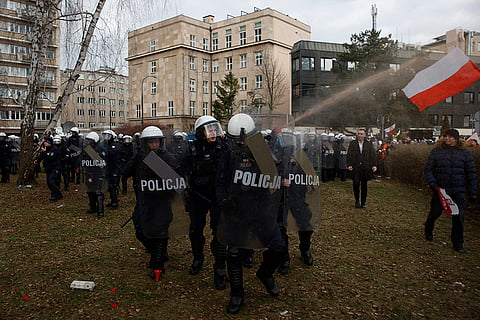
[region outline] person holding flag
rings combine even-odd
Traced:
[[[444,191],[452,200],[452,205],[458,206],[458,214],[452,214],[451,240],[454,250],[460,253],[467,252],[464,247],[464,212],[467,206],[466,194],[470,202],[474,202],[477,197],[477,181],[475,165],[471,152],[466,149],[466,145],[464,141],[459,139],[459,132],[454,129],[449,129],[445,133],[443,138],[438,141],[436,146],[431,152],[429,156],[424,169],[427,182],[433,193],[428,216],[424,226],[424,233],[426,241],[433,241],[433,231],[435,222],[440,216],[444,209],[440,199],[440,195]]]

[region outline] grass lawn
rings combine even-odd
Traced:
[[[87,197],[75,184],[59,202],[50,203],[44,175],[40,175],[39,184],[30,189],[14,187],[13,183],[0,186],[0,319],[257,319],[480,319],[480,215],[471,209],[466,213],[465,247],[470,251],[466,254],[455,253],[450,242],[450,218],[444,214],[437,223],[432,243],[423,239],[423,225],[429,206],[429,193],[387,180],[370,181],[367,209],[354,209],[351,181],[322,183],[322,226],[314,233],[312,249],[315,261],[312,267],[303,266],[297,246],[299,237],[290,233],[292,264],[289,275],[276,277],[282,289],[279,298],[271,298],[254,275],[261,259],[261,253],[256,251],[254,269],[244,269],[246,300],[241,313],[235,316],[225,315],[225,308],[229,299],[229,291],[218,291],[213,288],[212,269],[213,260],[206,245],[206,259],[203,271],[194,277],[188,274],[191,257],[189,241],[186,235],[170,239],[166,273],[158,284],[149,278],[145,266],[148,256],[134,236],[132,222],[120,229],[121,224],[131,215],[134,203],[133,191],[121,196],[120,208],[114,212],[107,209],[105,218],[99,220],[87,213]],[[69,286],[74,279],[95,281],[96,287],[93,291],[71,290]]]

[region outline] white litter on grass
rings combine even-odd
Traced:
[[[465,286],[462,282],[454,282],[454,285],[458,285],[462,287],[466,287]]]
[[[286,310],[279,313],[281,314],[279,315],[283,316],[287,315],[289,312],[290,311]]]
[[[138,248],[132,247],[130,247],[130,250],[136,250]]]
[[[63,205],[58,205],[57,208],[61,208],[65,205],[61,204]]]
[[[95,283],[92,281],[85,281],[75,280],[70,284],[70,288],[73,289],[77,289],[93,291],[93,290],[95,287]]]

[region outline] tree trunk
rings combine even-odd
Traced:
[[[16,185],[24,185],[34,181],[34,161],[40,151],[40,145],[34,148],[33,143],[35,115],[35,107],[36,107],[40,90],[39,82],[44,65],[44,60],[45,54],[50,38],[45,36],[51,34],[58,11],[49,1],[44,2],[39,0],[36,6],[40,8],[38,12],[46,12],[43,15],[37,14],[35,18],[34,36],[32,40],[32,57],[31,68],[32,72],[29,78],[27,99],[25,101],[25,117],[22,123],[21,131],[22,139],[19,167],[19,177]],[[106,0],[99,0],[95,11],[92,16],[84,37],[82,41],[78,58],[74,68],[61,95],[58,97],[53,115],[44,132],[43,136],[49,135],[52,129],[56,126],[62,110],[66,104],[72,92],[79,75],[87,54],[89,46],[102,10]],[[50,4],[49,10],[40,10],[46,3]]]

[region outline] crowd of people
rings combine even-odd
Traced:
[[[188,212],[189,220],[188,232],[193,260],[188,271],[192,276],[202,272],[205,258],[205,228],[208,220],[212,234],[210,250],[214,260],[212,274],[214,289],[223,290],[230,284],[230,298],[226,313],[237,314],[243,306],[245,294],[243,279],[244,268],[252,268],[254,250],[263,249],[263,260],[255,274],[271,296],[276,297],[281,292],[273,274],[288,274],[290,265],[288,229],[298,232],[300,256],[307,267],[314,263],[310,246],[317,218],[320,213],[313,202],[319,201],[319,194],[311,196],[322,182],[353,179],[354,207],[361,209],[366,207],[368,181],[376,175],[384,173],[383,163],[388,154],[389,144],[385,142],[370,143],[365,129],[359,129],[353,139],[342,134],[305,134],[301,142],[291,129],[278,127],[265,130],[249,115],[241,113],[229,119],[226,132],[213,116],[202,116],[196,120],[191,136],[182,131],[174,131],[168,138],[159,127],[149,126],[132,136],[117,134],[111,130],[105,130],[100,135],[93,131],[82,137],[76,127],[71,128],[69,136],[52,135],[41,141],[41,153],[35,161],[37,168],[43,163],[52,202],[63,198],[62,189],[68,191],[72,183],[80,184],[88,196],[88,213],[103,219],[106,206],[113,210],[119,208],[119,192],[127,193],[130,178],[136,198],[132,216],[136,236],[150,256],[147,266],[151,278],[160,281],[168,259],[168,243],[176,216]],[[431,207],[425,226],[425,239],[432,242],[434,223],[444,210],[437,191],[443,187],[459,208],[458,215],[452,215],[452,245],[457,252],[466,252],[463,243],[464,213],[467,201],[476,199],[476,174],[471,153],[464,148],[455,129],[446,133],[431,153],[425,168],[426,177],[433,192]],[[12,143],[0,132],[0,159],[2,182],[8,182],[11,165]],[[287,223],[289,213],[293,218],[294,228]],[[103,204],[108,191],[109,203]]]

